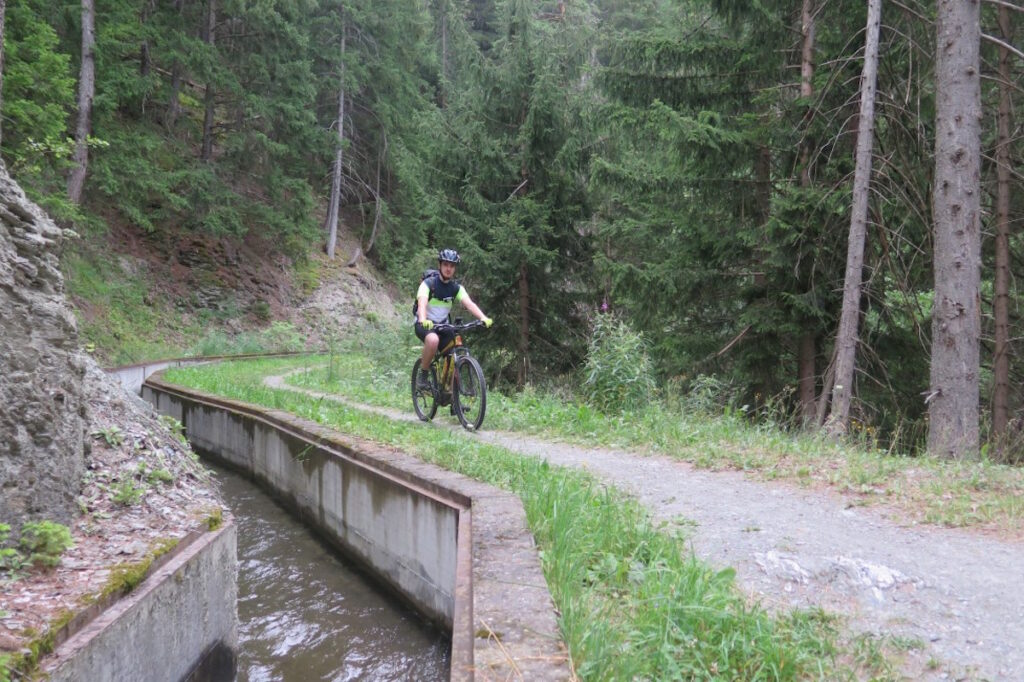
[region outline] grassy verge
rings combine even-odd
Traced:
[[[580,471],[561,468],[470,439],[461,433],[425,428],[421,424],[400,422],[293,392],[266,388],[261,377],[312,362],[295,359],[224,364],[173,370],[166,379],[201,390],[289,412],[373,441],[384,442],[439,465],[519,494],[541,551],[542,566],[560,614],[560,621],[576,671],[584,679],[733,679],[756,680],[896,678],[886,655],[879,656],[877,642],[869,648],[876,654],[865,658],[852,644],[842,645],[836,621],[817,610],[778,618],[747,602],[734,586],[732,570],[715,571],[693,557],[681,528],[656,525],[642,507]],[[360,390],[374,392],[372,376]]]
[[[907,457],[863,444],[838,443],[818,435],[789,432],[767,424],[752,424],[745,414],[737,411],[713,412],[683,403],[670,406],[654,399],[642,410],[620,415],[605,415],[567,393],[545,393],[530,389],[513,396],[489,392],[485,428],[526,433],[593,446],[615,447],[663,453],[709,469],[740,469],[771,479],[786,480],[805,486],[826,486],[854,496],[859,505],[882,504],[897,510],[905,522],[921,522],[957,527],[982,527],[1017,536],[1024,527],[1024,469],[988,462],[946,461],[924,456]],[[292,377],[293,384],[336,393],[363,403],[409,409],[409,372],[419,346],[411,335],[390,334],[365,338],[343,347],[322,361],[326,368]]]

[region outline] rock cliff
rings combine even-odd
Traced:
[[[41,209],[28,200],[0,162],[0,521],[18,529],[24,520],[44,518],[67,523],[72,517],[84,470],[86,417],[86,405],[83,384],[87,360],[78,352],[78,337],[74,315],[65,303],[63,279],[59,267],[57,251],[64,234]]]

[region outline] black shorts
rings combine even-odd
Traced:
[[[425,341],[427,334],[432,333],[437,334],[439,338],[438,350],[443,350],[454,340],[455,334],[454,330],[450,329],[439,330],[435,329],[428,330],[424,329],[421,323],[417,321],[414,325],[414,330],[416,335],[421,341]]]

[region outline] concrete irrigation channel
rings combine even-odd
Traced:
[[[269,410],[186,389],[161,380],[159,369],[212,360],[188,359],[138,365],[113,371],[128,390],[139,387],[143,398],[180,422],[196,452],[251,479],[317,534],[398,599],[450,635],[450,679],[572,679],[572,671],[558,630],[555,612],[521,503],[516,496],[377,444],[359,440],[280,411]],[[236,528],[231,524],[188,551],[176,551],[177,564],[151,574],[146,586],[112,605],[75,636],[74,648],[59,647],[71,679],[128,679],[165,655],[183,661],[181,673],[169,673],[162,679],[232,679],[238,646]],[[169,625],[197,633],[173,652],[165,642],[183,638],[164,628]],[[210,660],[204,673],[198,665],[200,660]],[[205,633],[200,625],[218,624]],[[135,658],[121,655],[129,648]]]

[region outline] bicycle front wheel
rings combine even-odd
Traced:
[[[430,388],[421,387],[418,382],[421,363],[421,359],[417,359],[413,366],[411,381],[411,389],[414,409],[418,418],[423,421],[428,421],[432,420],[438,409],[436,398],[437,377],[433,366],[429,367],[430,383]]]
[[[468,355],[457,359],[455,367],[455,373],[453,389],[454,399],[453,403],[455,412],[459,420],[465,429],[472,431],[478,430],[484,419],[486,408],[486,384],[482,369],[476,359]]]

